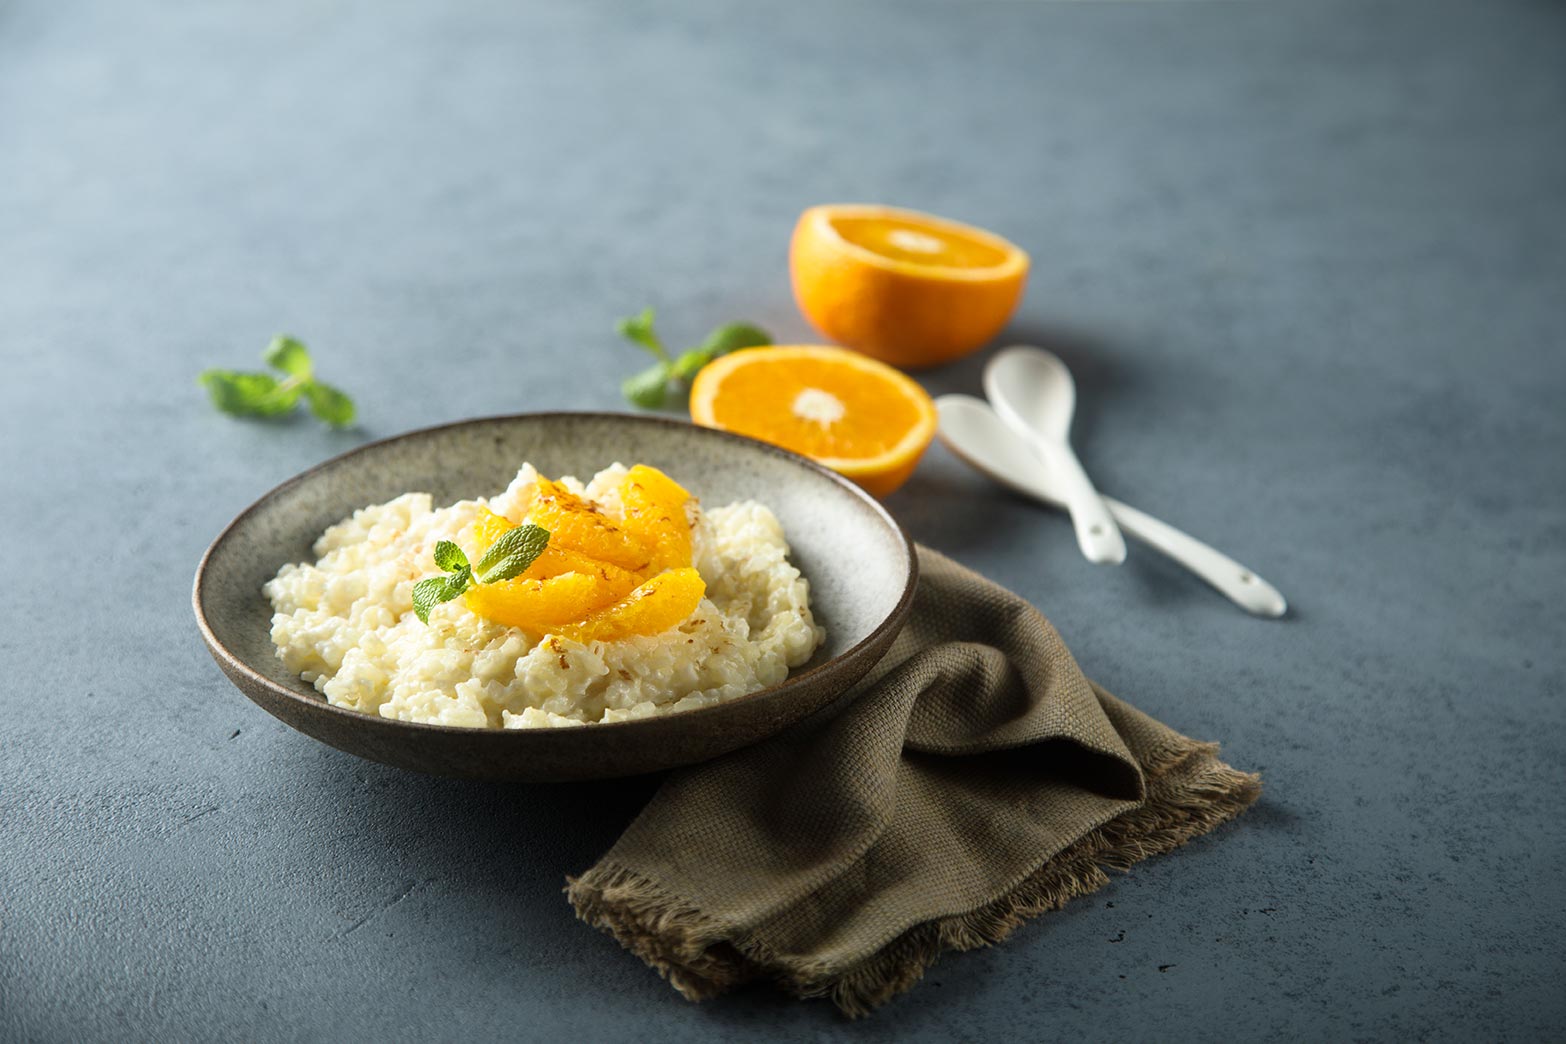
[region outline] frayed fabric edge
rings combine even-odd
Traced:
[[[702,913],[694,905],[627,867],[602,863],[568,882],[566,893],[580,919],[612,935],[692,1001],[705,1000],[751,980],[767,979],[800,998],[827,997],[848,1017],[860,1018],[916,984],[944,952],[969,950],[1002,942],[1021,924],[1107,885],[1110,871],[1125,871],[1146,858],[1170,851],[1236,817],[1260,796],[1260,776],[1235,770],[1218,759],[1218,745],[1187,741],[1162,752],[1145,766],[1148,788],[1145,802],[1098,827],[1039,866],[1009,891],[975,910],[918,924],[859,963],[843,968],[776,955],[758,941]]]

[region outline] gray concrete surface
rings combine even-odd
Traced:
[[[1543,1038],[1562,1035],[1566,577],[1566,11],[1559,3],[1085,4],[965,3],[612,4],[86,4],[0,1],[0,516],[6,541],[0,646],[0,1036],[8,1040],[445,1040]],[[607,846],[651,784],[506,788],[417,778],[347,757],[287,730],[239,697],[201,649],[186,601],[198,554],[234,512],[279,480],[359,441],[472,414],[617,405],[616,380],[640,362],[609,330],[614,318],[653,303],[676,340],[741,315],[808,340],[786,287],[785,242],[798,210],[827,199],[894,201],[998,228],[1031,250],[1037,267],[1009,337],[1055,345],[1080,379],[1080,452],[1104,488],[1225,548],[1280,585],[1296,609],[1285,622],[1257,622],[1138,547],[1118,571],[1085,564],[1064,518],[1001,494],[937,448],[890,507],[918,538],[1013,586],[1052,616],[1091,676],[1266,777],[1266,798],[1239,822],[1019,932],[1007,946],[944,960],[918,989],[862,1025],[758,989],[698,1008],[570,914],[559,887]],[[203,366],[251,364],[271,333],[295,331],[364,407],[361,431],[237,422],[213,413],[192,381]],[[976,359],[924,376],[931,391],[978,390]]]

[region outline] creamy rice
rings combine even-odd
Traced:
[[[790,563],[783,528],[768,507],[752,500],[704,511],[692,503],[693,563],[708,587],[692,616],[664,634],[583,643],[497,624],[470,612],[460,598],[433,608],[426,626],[412,611],[413,585],[436,572],[431,555],[438,539],[459,540],[483,506],[514,519],[523,517],[536,488],[538,472],[525,464],[505,492],[493,498],[463,501],[435,510],[428,494],[412,493],[360,510],[327,530],[315,544],[316,564],[286,564],[263,589],[274,609],[271,637],[287,667],[314,685],[333,704],[400,720],[482,728],[553,727],[628,720],[713,705],[776,683],[808,659],[825,637],[810,611],[808,583]],[[611,517],[620,515],[619,486],[627,469],[616,463],[584,486],[573,477],[561,479],[568,488],[597,502]]]

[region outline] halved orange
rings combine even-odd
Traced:
[[[885,496],[908,479],[936,431],[937,415],[931,398],[915,381],[891,367],[853,351],[827,346],[775,346],[741,350],[723,356],[699,370],[689,395],[691,416],[697,424],[747,435],[806,455],[856,481],[874,495]]]
[[[951,361],[984,346],[1002,329],[1020,301],[1029,268],[1029,256],[1013,243],[985,230],[916,211],[881,206],[836,204],[808,208],[797,222],[790,248],[790,267],[795,297],[803,313],[826,337],[900,367],[919,368]]]

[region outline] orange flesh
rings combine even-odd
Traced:
[[[713,404],[714,419],[721,428],[772,442],[816,458],[874,458],[890,452],[922,418],[916,404],[903,397],[887,395],[884,387],[843,368],[819,360],[796,359],[774,364],[754,363],[726,376],[723,395]],[[799,416],[793,409],[797,398],[808,389],[822,390],[843,404],[843,416],[829,424]]]
[[[562,634],[579,641],[599,640],[610,641],[634,635],[656,634],[678,625],[696,609],[705,592],[705,585],[696,569],[687,567],[666,571],[647,581],[618,602],[591,613],[578,623],[562,629]]]
[[[642,571],[648,566],[652,553],[643,543],[625,531],[595,505],[572,493],[564,486],[545,478],[539,478],[537,494],[528,513],[528,520],[550,532],[550,546],[578,551],[626,570]]]
[[[486,508],[480,508],[480,514],[473,524],[471,532],[472,547],[469,556],[472,563],[476,564],[503,533],[515,527],[516,523]]]
[[[632,572],[573,550],[555,547],[551,536],[551,543],[517,579],[546,579],[570,572],[580,572],[597,576],[615,589],[615,598],[622,597],[640,583],[644,577]],[[472,529],[474,555],[470,559],[476,563],[500,535],[516,526],[510,520],[482,507]]]
[[[627,519],[619,524],[556,482],[540,478],[538,496],[528,514],[529,521],[551,531],[550,543],[526,571],[511,580],[472,586],[463,597],[468,609],[495,622],[539,633],[559,633],[582,641],[607,640],[660,632],[681,623],[698,605],[706,587],[691,565],[691,536],[686,514],[689,493],[659,470],[639,465],[629,471],[620,489]],[[470,530],[470,560],[476,563],[501,535],[516,525],[511,520],[482,507]],[[639,564],[634,570],[606,557]]]
[[[988,245],[941,228],[892,218],[835,218],[832,227],[848,242],[893,260],[914,264],[977,269],[994,267],[1006,260],[1006,253]]]
[[[595,574],[569,572],[556,576],[534,580],[523,576],[492,584],[475,584],[464,595],[465,604],[471,611],[499,623],[540,633],[550,632],[589,616],[592,612],[615,601],[617,596],[610,584]]]
[[[638,464],[629,470],[621,486],[621,495],[625,518],[623,528],[651,550],[652,558],[647,571],[655,575],[667,569],[691,566],[691,534],[685,508],[691,494],[657,469]]]

